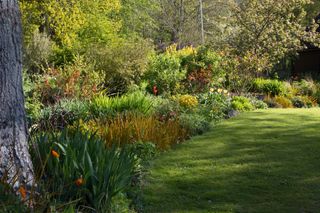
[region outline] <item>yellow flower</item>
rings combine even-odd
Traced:
[[[210,88],[210,92],[213,93],[214,92],[214,88]]]
[[[218,93],[222,93],[223,89],[218,89]]]
[[[59,153],[54,150],[51,150],[51,155],[56,158],[59,158],[60,157]]]

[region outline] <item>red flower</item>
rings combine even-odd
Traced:
[[[59,158],[60,157],[59,153],[54,150],[51,150],[51,155],[55,158]]]
[[[153,94],[156,96],[158,94],[158,90],[156,85],[154,85],[153,88]]]
[[[75,181],[75,184],[79,187],[83,185],[84,183],[84,179],[81,177],[79,178]]]

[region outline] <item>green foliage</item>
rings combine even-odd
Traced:
[[[278,64],[281,59],[285,57],[295,55],[297,51],[303,48],[303,44],[300,42],[302,37],[308,37],[305,32],[305,25],[302,24],[306,14],[304,8],[304,7],[312,1],[308,0],[245,0],[238,3],[234,3],[233,6],[230,24],[233,31],[230,41],[230,46],[234,48],[235,54],[241,57],[249,53],[255,55],[258,61],[264,61],[266,62],[256,64],[256,71],[271,71],[274,65]]]
[[[125,191],[130,185],[131,179],[135,172],[136,161],[134,155],[129,149],[125,148],[120,149],[115,147],[107,149],[102,141],[98,140],[92,135],[84,134],[79,131],[72,132],[64,131],[60,134],[55,134],[49,135],[43,134],[35,138],[33,147],[31,151],[33,162],[37,162],[34,170],[39,171],[38,176],[40,186],[45,188],[50,195],[50,203],[54,200],[69,202],[71,201],[83,206],[87,206],[94,209],[98,212],[109,212],[111,209],[112,199],[120,193]]]
[[[314,95],[317,91],[317,89],[318,89],[316,84],[312,79],[310,80],[303,79],[299,82],[293,82],[293,86],[296,90],[297,95],[303,95],[310,96]]]
[[[156,55],[151,58],[148,68],[145,74],[145,78],[148,82],[148,86],[147,88],[150,93],[154,92],[153,91],[153,87],[156,86],[158,90],[158,94],[175,94],[179,93],[181,87],[180,82],[185,78],[186,74],[186,70],[182,68],[180,59],[172,55],[166,53],[164,54]]]
[[[250,99],[247,98],[242,96],[237,96],[233,97],[233,98],[231,102],[231,106],[234,110],[241,111],[250,111],[254,109],[254,106],[251,104]]]
[[[156,114],[159,118],[160,121],[176,120],[180,114],[182,110],[179,104],[177,104],[177,102],[171,99],[161,99],[161,101],[155,106],[155,110]]]
[[[274,96],[283,94],[285,90],[285,86],[284,86],[283,82],[282,82],[278,80],[266,79],[258,78],[253,81],[252,91],[265,94]]]
[[[130,146],[132,152],[140,159],[142,163],[145,163],[154,158],[158,151],[156,148],[155,144],[151,142],[146,142],[138,141]]]
[[[27,208],[23,202],[21,201],[21,197],[17,196],[13,189],[11,185],[8,184],[7,179],[6,181],[4,177],[1,177],[0,182],[0,208],[2,212],[14,213],[17,212],[27,212]]]
[[[107,93],[111,95],[122,94],[128,91],[129,87],[135,84],[139,84],[141,80],[142,76],[146,70],[149,55],[153,52],[153,47],[151,42],[145,40],[139,39],[120,39],[116,42],[107,46],[103,44],[94,44],[88,47],[88,49],[85,54],[86,58],[91,62],[95,64],[94,68],[101,74],[100,78],[103,79],[104,85],[103,85]]]
[[[123,19],[122,25],[121,32],[126,35],[132,35],[132,34],[146,38],[152,38],[155,36],[157,25],[157,20],[153,14],[157,11],[157,2],[154,0],[137,0],[133,1],[129,0],[121,0],[121,5],[120,14],[122,21]]]
[[[295,106],[293,107],[299,108],[303,108],[307,106],[305,104],[301,97],[297,96],[292,98],[292,104]]]
[[[264,58],[260,57],[255,54],[249,52],[245,53],[242,57],[233,54],[230,50],[225,50],[227,51],[222,52],[223,59],[221,62],[221,66],[225,69],[226,73],[226,85],[229,89],[229,90],[238,94],[241,94],[249,92],[252,86],[252,82],[257,75],[262,72],[261,67],[264,63],[268,63]]]
[[[29,1],[24,0],[20,0],[20,4],[23,16],[22,18],[25,28],[26,39],[36,29],[42,28],[44,32],[51,36],[56,43],[62,47],[73,47],[79,45],[85,46],[89,42],[102,40],[103,41],[110,41],[120,29],[120,23],[112,18],[111,14],[120,10],[120,2],[116,0],[108,1],[104,1],[100,0],[96,1],[91,1],[81,0],[77,1],[73,0],[69,1],[65,0],[56,1],[52,0],[44,1],[37,1],[33,0]]]
[[[30,41],[26,41],[26,44],[24,45],[23,54],[23,64],[25,69],[28,73],[29,74],[37,74],[42,72],[44,68],[47,68],[50,61],[53,55],[54,45],[50,38],[45,33],[41,33],[37,30],[35,30],[31,36]]]
[[[89,113],[89,102],[74,99],[72,100],[64,99],[60,101],[55,105],[43,108],[40,112],[39,118],[37,120],[37,125],[35,125],[35,129],[31,129],[36,131],[43,130],[41,131],[50,130],[61,130],[77,121],[82,120],[88,120],[91,115]]]
[[[28,75],[24,71],[23,76],[23,87],[25,98],[25,106],[27,117],[30,123],[32,123],[39,118],[41,109],[42,108],[42,104],[40,101],[40,94],[38,90],[37,89],[37,85],[32,81]]]
[[[117,16],[120,11],[121,7],[121,0],[97,0],[93,1],[81,0],[79,1],[82,13],[84,14],[84,24],[79,31],[79,41],[86,47],[91,44],[98,43],[107,44],[111,44],[119,39],[118,35],[121,28],[121,22]]]
[[[210,123],[206,117],[204,115],[195,113],[182,113],[179,117],[180,124],[181,124],[183,128],[185,128],[190,136],[192,136],[202,134],[207,131],[208,131],[210,127]]]
[[[42,103],[47,104],[53,104],[57,102],[63,98],[71,98],[88,99],[94,97],[98,92],[98,86],[100,85],[101,81],[97,72],[94,72],[93,65],[86,62],[83,57],[79,56],[80,57],[76,57],[74,63],[67,64],[63,67],[57,68],[49,68],[47,72],[43,76],[42,80],[39,84],[38,89],[41,94],[41,99]]]
[[[268,107],[268,106],[264,101],[256,99],[257,98],[251,98],[250,101],[252,105],[253,105],[255,109],[267,109]]]
[[[115,213],[135,213],[137,212],[133,210],[129,207],[132,205],[132,202],[124,193],[120,193],[112,199],[112,203],[111,210],[110,212]]]
[[[211,83],[216,80],[224,76],[224,69],[222,69],[221,64],[222,57],[218,54],[205,47],[194,48],[192,47],[186,47],[180,50],[177,50],[177,45],[172,45],[167,48],[165,53],[152,57],[145,78],[149,84],[148,89],[152,94],[154,86],[156,86],[159,94],[176,94],[183,93],[185,89],[188,92],[192,94],[196,93],[207,92]]]
[[[292,102],[295,107],[300,108],[309,108],[317,106],[317,101],[312,98],[308,96],[296,96],[292,98]]]
[[[134,92],[136,93],[128,94],[123,96],[110,98],[106,96],[99,96],[95,97],[92,101],[81,100],[75,99],[63,99],[54,105],[43,108],[40,112],[40,114],[37,120],[37,130],[52,130],[63,129],[68,126],[73,124],[78,121],[87,121],[93,118],[107,119],[111,119],[120,113],[133,112],[150,115],[153,111],[154,106],[152,97],[148,96],[141,92]]]
[[[199,102],[201,106],[200,111],[200,113],[212,121],[219,121],[226,116],[226,115],[230,109],[230,101],[228,97],[227,97],[223,94],[216,92],[211,92],[209,93],[199,94],[198,96]]]
[[[190,48],[192,52],[187,55],[181,57],[181,65],[187,69],[187,77],[185,81],[185,86],[189,93],[193,93],[208,92],[210,84],[225,76],[225,71],[226,70],[222,69],[221,63],[222,57],[218,54],[210,50],[209,48],[200,46],[199,48],[195,49]],[[183,49],[179,51],[185,51]]]
[[[149,96],[141,92],[134,92],[136,93],[127,94],[122,96],[116,97],[99,96],[93,99],[90,105],[90,111],[92,115],[98,118],[111,118],[118,114],[118,113],[122,113],[131,111],[138,112],[144,114],[150,114],[153,110],[153,99]]]
[[[317,100],[318,104],[320,104],[320,85],[316,86],[318,87],[317,92],[315,94],[314,93],[312,97],[316,100]]]

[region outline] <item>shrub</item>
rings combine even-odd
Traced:
[[[111,118],[115,116],[119,113],[127,112],[132,111],[141,113],[146,114],[150,114],[153,110],[153,99],[149,96],[143,93],[138,91],[133,93],[124,95],[119,97],[115,97],[99,96],[94,98],[90,105],[90,111],[94,117],[99,118]]]
[[[267,107],[274,108],[281,108],[282,106],[280,105],[276,102],[275,102],[274,98],[269,96],[265,96],[263,101],[269,106]]]
[[[197,97],[190,95],[182,95],[177,97],[178,102],[180,105],[182,107],[186,109],[193,109],[197,107],[198,106],[198,102]]]
[[[281,81],[268,79],[267,79],[258,78],[253,81],[252,91],[260,93],[262,93],[273,96],[280,95],[285,91],[285,87],[283,83]]]
[[[302,96],[302,99],[307,107],[309,108],[313,107],[317,107],[318,105],[317,101],[314,97],[310,96]]]
[[[306,80],[304,79],[299,82],[293,82],[293,86],[297,91],[297,95],[301,95],[310,96],[314,95],[317,91],[317,85],[312,81],[314,80]]]
[[[301,108],[306,107],[304,100],[299,96],[296,96],[292,98],[292,102],[293,106],[297,108]]]
[[[316,93],[311,96],[316,100],[317,100],[317,103],[320,104],[320,85],[318,85],[318,88]]]
[[[155,110],[156,114],[161,122],[162,121],[176,120],[180,114],[182,110],[179,104],[177,104],[177,102],[171,99],[161,99],[161,101],[156,105]]]
[[[185,86],[188,90],[189,93],[198,93],[205,92],[207,91],[212,80],[212,70],[208,68],[207,69],[199,68],[198,69],[191,71],[188,73],[186,81]]]
[[[43,69],[43,68],[48,67],[49,60],[53,53],[53,43],[50,39],[45,33],[41,33],[37,30],[35,30],[24,46],[23,57],[23,64],[26,69],[27,74],[36,74],[40,73]]]
[[[293,104],[291,100],[290,99],[283,96],[276,96],[274,99],[275,103],[276,103],[283,108],[292,108],[293,106]]]
[[[190,136],[201,134],[209,130],[210,126],[210,123],[205,116],[195,113],[184,113],[179,116],[179,120],[182,127],[185,128]]]
[[[257,109],[267,109],[268,107],[268,105],[264,102],[261,100],[259,100],[255,98],[251,98],[250,101],[254,108]]]
[[[254,109],[254,106],[251,104],[250,99],[247,98],[242,96],[237,96],[233,98],[231,102],[231,106],[234,110],[241,111],[250,111]]]
[[[46,107],[42,109],[38,120],[37,119],[38,126],[38,130],[55,130],[59,129],[61,130],[77,121],[81,120],[88,120],[90,116],[89,113],[89,102],[85,101],[63,99],[55,105]]]
[[[95,64],[95,69],[99,71],[103,80],[105,89],[108,95],[112,95],[116,94],[120,95],[128,91],[128,88],[134,84],[139,84],[145,71],[146,71],[149,57],[153,51],[153,47],[150,41],[140,39],[130,40],[121,40],[117,42],[107,46],[103,45],[92,45],[86,53],[86,58],[91,62]]]
[[[155,144],[151,142],[146,142],[138,141],[130,146],[131,150],[142,162],[143,163],[145,163],[150,160],[156,155],[158,151],[156,148]]]
[[[292,99],[293,96],[297,95],[298,91],[297,88],[296,88],[289,82],[283,82],[285,90],[284,88],[284,90],[283,95],[288,98]]]
[[[294,106],[298,108],[309,108],[317,106],[317,100],[311,97],[307,96],[297,96],[293,97],[292,101]]]
[[[52,104],[57,103],[60,99],[64,98],[68,98],[89,99],[93,97],[98,94],[98,87],[101,82],[98,74],[93,69],[92,65],[86,63],[82,57],[77,57],[74,64],[68,64],[61,68],[50,68],[45,74],[43,78],[44,79],[40,84],[38,89],[41,94],[41,98],[43,104]]]
[[[198,97],[200,105],[201,105],[199,109],[201,114],[208,118],[208,120],[215,121],[215,122],[220,120],[225,117],[228,112],[230,109],[230,101],[228,97],[227,97],[223,94],[216,92],[208,93],[200,94]]]
[[[150,61],[146,72],[144,78],[148,83],[147,89],[150,93],[154,93],[153,87],[157,87],[157,91],[156,95],[161,94],[177,94],[181,91],[181,86],[180,82],[184,79],[186,75],[186,71],[181,65],[181,60],[177,57],[171,55],[167,53],[153,56]]]
[[[50,202],[58,201],[66,203],[71,202],[76,203],[78,207],[85,206],[92,208],[97,212],[109,212],[112,207],[112,199],[120,193],[125,191],[130,186],[131,180],[135,173],[136,162],[134,154],[127,148],[121,149],[114,147],[107,150],[103,142],[88,134],[84,134],[79,131],[72,132],[64,131],[60,134],[50,134],[52,135],[43,134],[35,138],[31,151],[31,155],[39,178],[38,182],[40,186],[49,193],[42,197],[42,199],[49,197]]]

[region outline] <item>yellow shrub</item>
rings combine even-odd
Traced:
[[[276,96],[274,99],[274,101],[278,104],[282,106],[282,108],[293,108],[293,105],[291,100],[283,96]]]
[[[192,109],[198,106],[198,101],[197,97],[190,95],[182,95],[177,98],[180,105],[183,107],[190,109]]]
[[[197,50],[195,48],[191,46],[187,46],[182,49],[178,50],[177,49],[177,44],[173,44],[166,48],[166,53],[172,55],[179,57],[184,57],[192,55],[197,53]]]

